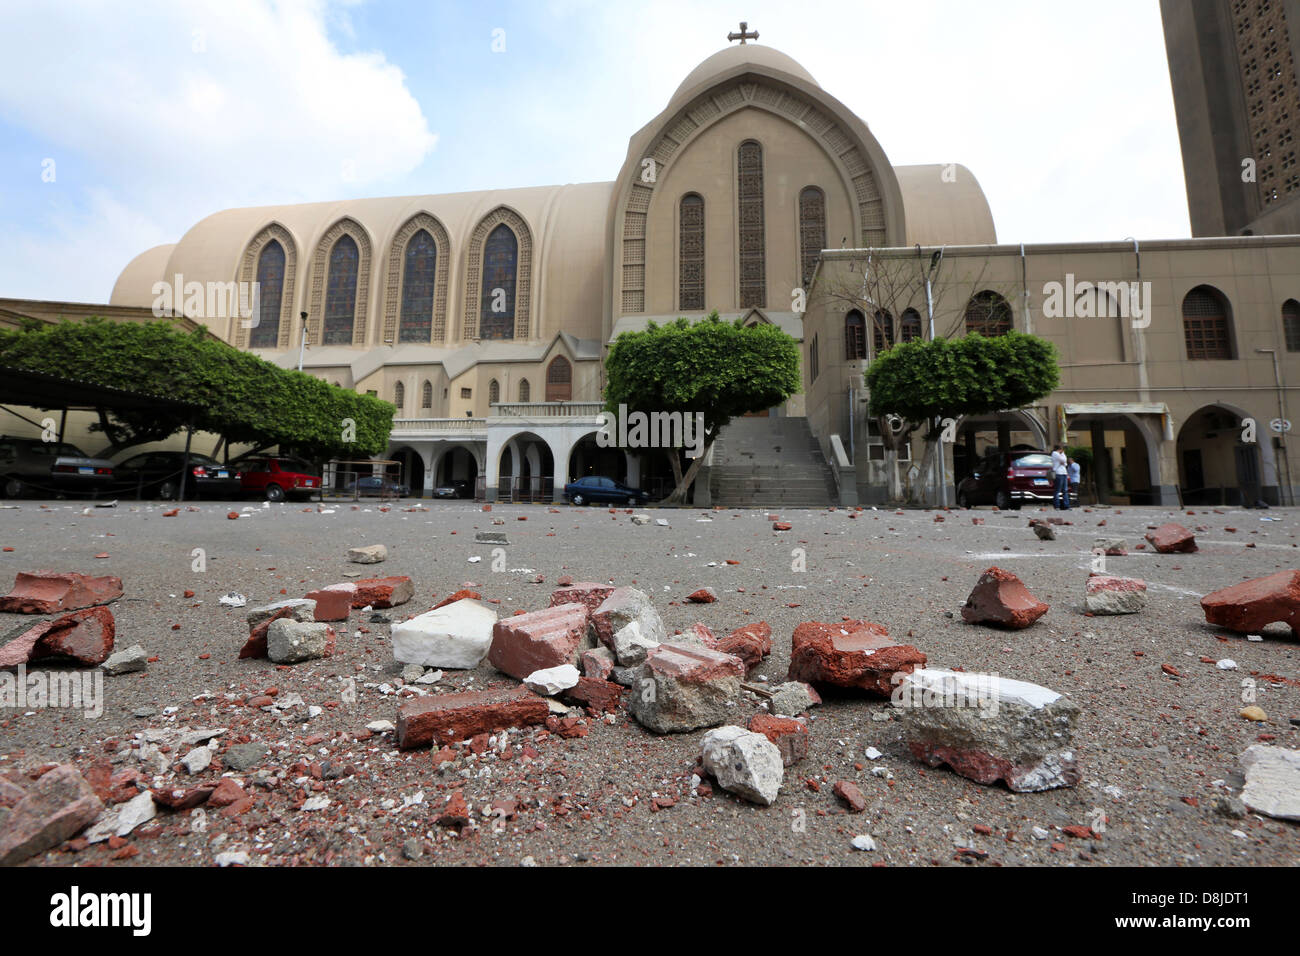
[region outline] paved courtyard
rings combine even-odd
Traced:
[[[51,850],[32,863],[212,864],[220,853],[246,851],[254,864],[583,864],[1300,865],[1300,825],[1222,810],[1242,784],[1237,756],[1261,737],[1291,749],[1300,745],[1300,643],[1271,627],[1260,643],[1205,626],[1198,597],[1227,584],[1299,566],[1296,510],[1075,509],[1054,541],[1038,541],[1026,519],[1055,512],[783,511],[793,530],[774,533],[767,511],[654,510],[669,526],[633,524],[625,511],[497,505],[489,514],[469,502],[334,505],[198,503],[167,519],[162,505],[24,501],[0,511],[0,586],[9,587],[17,570],[52,569],[121,576],[125,593],[115,604],[118,649],[140,643],[154,659],[145,673],[105,678],[102,717],[54,708],[0,711],[0,772],[71,761],[83,770],[107,760],[115,772],[140,765],[128,753],[134,735],[154,730],[226,728],[217,756],[242,743],[265,744],[267,754],[236,775],[256,800],[241,813],[164,811],[120,843]],[[710,796],[693,795],[691,777],[704,731],[657,737],[626,716],[591,722],[587,736],[565,740],[535,728],[512,731],[509,759],[467,752],[435,769],[428,749],[400,752],[391,733],[366,731],[368,722],[397,719],[400,665],[393,664],[388,625],[355,610],[332,657],[290,667],[236,657],[248,634],[244,609],[222,607],[220,596],[239,591],[253,608],[358,574],[411,576],[417,593],[411,603],[382,613],[392,621],[418,613],[470,582],[502,614],[545,606],[559,577],[637,586],[653,596],[670,632],[700,621],[720,635],[759,619],[771,624],[774,650],[748,680],[785,680],[793,628],[800,622],[866,618],[928,654],[930,665],[989,672],[1042,684],[1078,702],[1082,780],[1076,788],[1016,794],[913,761],[887,701],[842,695],[812,709],[810,756],[787,770],[780,796],[771,808],[749,804],[714,786]],[[1000,631],[963,623],[958,611],[981,572],[994,564],[1015,572],[1052,610],[1027,631]],[[1134,617],[1086,617],[1082,606],[1092,541],[1101,535],[1127,538],[1131,555],[1107,559],[1110,571],[1147,580],[1148,607]],[[1149,526],[1168,520],[1203,527],[1195,554],[1163,555],[1133,550]],[[472,671],[445,671],[436,693],[513,682],[484,663]],[[475,821],[458,835],[435,822],[449,793],[463,790]],[[851,815],[831,790],[837,780],[854,781],[868,800],[865,812]],[[349,546],[387,544],[389,559],[373,567],[346,563]],[[248,704],[269,689],[304,702],[279,713]],[[189,775],[172,764],[152,784],[183,788],[217,774]],[[504,557],[475,540],[475,530],[507,532]],[[1238,716],[1251,687],[1268,720],[1255,724]],[[761,697],[748,693],[735,705],[735,725],[761,710]],[[704,586],[718,592],[713,605],[686,604],[685,595]],[[512,819],[482,809],[506,799],[519,801]],[[874,837],[874,853],[850,847],[858,833]],[[1081,825],[1100,832],[1076,839],[1062,829]],[[5,631],[22,619],[0,614]]]

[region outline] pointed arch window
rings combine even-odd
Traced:
[[[430,342],[432,338],[435,285],[437,270],[437,248],[434,238],[427,230],[421,228],[407,242],[404,258],[400,316],[398,335],[399,342]]]
[[[902,313],[900,325],[900,341],[904,343],[923,339],[921,318],[916,309],[908,308]]]
[[[519,396],[518,400],[522,403],[530,402],[530,385],[527,379],[522,379],[520,382],[518,392]]]
[[[739,286],[738,304],[740,308],[766,307],[765,239],[763,156],[762,146],[756,141],[748,140],[740,145],[737,156],[738,194]]]
[[[279,328],[285,275],[286,257],[284,248],[277,240],[271,240],[262,250],[258,260],[257,275],[259,308],[257,325],[250,330],[249,348],[276,348],[279,343]]]
[[[892,314],[886,310],[877,310],[873,316],[873,342],[875,354],[879,355],[890,348],[895,344],[894,323]]]
[[[1283,304],[1282,311],[1286,350],[1290,352],[1300,352],[1300,302],[1294,299],[1289,299]]]
[[[684,311],[704,309],[705,232],[704,201],[698,194],[690,193],[683,197],[680,204],[679,229],[679,308]]]
[[[546,383],[546,402],[566,402],[571,400],[572,392],[572,371],[571,364],[564,356],[557,356],[548,367]]]
[[[857,310],[852,310],[845,316],[845,354],[846,360],[867,359],[865,329],[865,321],[861,312]]]
[[[1183,300],[1182,310],[1187,358],[1191,360],[1231,360],[1234,354],[1227,302],[1218,290],[1208,285],[1201,285],[1190,290]]]
[[[427,381],[423,384],[422,391],[422,396],[421,407],[424,409],[431,409],[433,404],[433,387],[431,382]]]
[[[826,246],[825,194],[819,187],[807,186],[800,192],[799,203],[800,250],[802,286],[806,291],[822,249]]]
[[[969,301],[965,313],[965,327],[967,333],[976,332],[986,337],[994,337],[1004,335],[1012,330],[1013,324],[1011,308],[1005,299],[996,292],[986,290],[975,294]]]
[[[328,345],[350,345],[353,340],[360,255],[356,241],[350,235],[344,234],[335,243],[329,255],[323,338],[322,343]]]
[[[500,400],[500,386],[498,380],[492,379],[489,385],[489,404],[497,404]]]
[[[484,244],[482,257],[483,261],[480,337],[486,340],[513,339],[515,330],[515,307],[518,261],[518,239],[508,225],[501,223],[492,230]]]
[[[403,382],[397,382],[394,388],[394,403],[398,412],[404,411],[405,399],[405,390]]]

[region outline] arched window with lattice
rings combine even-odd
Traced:
[[[1283,304],[1282,313],[1286,350],[1290,352],[1300,352],[1300,302],[1294,299],[1289,299]]]
[[[518,389],[518,401],[522,403],[530,402],[530,384],[526,378],[520,381]]]
[[[965,329],[968,334],[974,332],[987,337],[994,337],[1003,335],[1013,330],[1013,318],[1010,306],[1002,296],[994,291],[984,290],[971,297],[965,310]]]
[[[1186,352],[1188,360],[1227,360],[1235,358],[1228,304],[1223,295],[1212,286],[1202,285],[1191,289],[1184,298],[1182,308]]]
[[[496,404],[500,402],[500,386],[498,380],[494,378],[489,382],[489,404]]]
[[[737,176],[739,267],[738,306],[743,309],[753,307],[766,308],[765,234],[763,148],[757,141],[749,140],[740,145],[737,152]]]
[[[258,259],[257,273],[258,293],[258,322],[250,331],[249,348],[276,348],[279,343],[280,320],[285,276],[286,258],[284,247],[277,241],[272,239],[263,248]]]
[[[865,327],[865,321],[861,312],[855,309],[848,312],[845,318],[845,359],[851,361],[867,358]]]
[[[923,338],[921,318],[916,309],[908,308],[902,314],[900,322],[900,337],[899,341],[905,343]]]
[[[822,249],[826,247],[825,195],[821,189],[815,186],[808,186],[801,191],[799,199],[799,217],[801,272],[802,286],[806,291]]]
[[[874,351],[878,355],[892,347],[896,342],[894,332],[894,322],[892,314],[886,310],[877,310],[873,315],[872,327]]]
[[[431,381],[426,381],[422,387],[422,392],[421,407],[424,409],[431,409],[433,404],[433,387]]]
[[[683,197],[680,203],[679,220],[679,308],[684,311],[705,309],[705,234],[704,201],[698,194],[690,193]]]
[[[571,364],[564,356],[557,356],[550,364],[547,371],[546,388],[546,402],[566,402],[571,400],[572,390],[572,369]]]
[[[407,242],[404,258],[398,336],[399,342],[429,343],[432,337],[434,312],[435,284],[437,272],[437,247],[432,235],[426,229],[419,229]]]
[[[518,256],[518,239],[508,225],[501,223],[492,230],[484,244],[482,257],[483,265],[481,305],[480,338],[487,340],[514,339]]]
[[[399,414],[404,411],[405,401],[405,388],[403,383],[397,382],[394,388],[394,404]]]
[[[336,241],[329,254],[329,260],[324,320],[323,345],[350,345],[353,340],[360,256],[356,241],[349,234],[344,234]]]

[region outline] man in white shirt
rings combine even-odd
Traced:
[[[1068,471],[1069,491],[1071,499],[1079,497],[1081,478],[1081,465],[1070,456],[1068,459]]]
[[[1070,503],[1068,481],[1068,460],[1061,446],[1058,444],[1053,446],[1051,455],[1054,477],[1054,493],[1053,498],[1054,508],[1061,510],[1070,510]]]

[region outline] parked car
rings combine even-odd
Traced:
[[[473,492],[472,483],[467,480],[457,480],[434,487],[434,497],[445,499],[471,498]]]
[[[284,501],[286,497],[306,498],[320,491],[322,484],[321,475],[312,473],[312,466],[302,460],[279,456],[245,456],[230,463],[242,471],[241,487],[245,494],[255,493],[272,502]]]
[[[410,495],[409,487],[405,484],[400,483],[388,476],[365,476],[352,480],[347,489],[347,493],[362,496],[368,496],[372,495],[405,498]]]
[[[181,472],[186,463],[184,451],[152,451],[133,455],[115,465],[115,485],[118,492],[125,495],[139,494],[143,497],[170,500],[177,498],[181,483]],[[186,498],[238,498],[242,493],[242,475],[235,466],[222,464],[209,456],[190,452],[184,489]]]
[[[1051,503],[1053,499],[1053,473],[1050,453],[1043,451],[993,451],[988,453],[976,463],[974,471],[957,485],[956,495],[958,506],[966,508],[981,504],[992,504],[1002,509],[1017,509],[1024,503]],[[1078,498],[1076,493],[1071,496],[1071,504],[1077,504]]]
[[[564,497],[574,505],[582,505],[588,502],[605,502],[623,504],[633,506],[646,504],[650,498],[649,493],[626,485],[611,478],[600,476],[586,476],[564,485]]]
[[[17,498],[30,491],[40,495],[58,495],[76,493],[96,495],[111,491],[114,478],[114,465],[106,459],[90,457],[71,444],[37,439],[2,436],[0,440],[0,479],[6,497]]]

